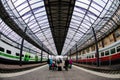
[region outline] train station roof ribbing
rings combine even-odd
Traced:
[[[89,45],[94,43],[93,33],[92,32],[92,28],[94,28],[96,33],[97,39],[99,40],[117,28],[120,23],[120,19],[117,13],[120,8],[120,1],[118,0],[0,0],[0,32],[19,43],[21,43],[22,37],[26,40],[24,44],[27,46],[35,49],[37,47],[41,49],[50,54],[59,55],[65,55],[71,51],[73,54],[76,50],[76,46],[79,50]],[[26,32],[25,28],[27,28]]]

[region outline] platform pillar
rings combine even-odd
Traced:
[[[49,58],[49,53],[47,56],[48,60]]]
[[[71,58],[71,48],[70,50],[70,60]]]
[[[18,65],[22,66],[22,54],[24,42],[24,38],[22,38],[20,51],[20,64]],[[26,33],[27,29],[27,27],[25,27],[24,31],[24,35]]]
[[[43,55],[43,50],[41,50],[41,61],[42,63]],[[43,43],[42,46],[43,48]]]
[[[96,49],[96,53],[95,53],[97,60],[96,59],[97,67],[99,67],[99,54],[98,41],[97,40],[95,31],[93,27],[92,28],[93,34],[95,42]]]
[[[76,62],[78,62],[78,54],[77,43],[76,46]]]

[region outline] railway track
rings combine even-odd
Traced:
[[[109,67],[109,66],[108,67],[105,66],[105,67],[104,66],[98,67],[97,66],[92,66],[92,65],[90,66],[90,65],[78,64],[78,63],[73,63],[73,65],[76,65],[76,66],[82,67],[86,69],[93,70],[93,71],[101,72],[101,73],[108,73],[108,74],[120,74],[120,64],[119,67],[117,66],[117,67],[115,66],[115,67]],[[116,68],[115,67],[116,67]]]
[[[21,65],[23,66],[16,65],[12,65],[0,64],[0,66],[4,66],[2,67],[0,67],[0,73],[13,73],[27,70],[32,69],[37,67],[42,66],[48,63],[45,62],[43,63],[31,64]]]

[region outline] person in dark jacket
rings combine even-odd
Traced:
[[[57,63],[58,71],[62,71],[62,59],[60,57],[57,61]]]
[[[64,67],[67,72],[68,70],[69,61],[67,57],[65,61],[65,66]]]

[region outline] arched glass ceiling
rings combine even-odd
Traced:
[[[22,38],[11,29],[0,19],[0,33],[2,33],[3,34],[17,43],[21,44]],[[24,45],[25,47],[38,52],[41,52],[41,50],[37,48],[25,40],[24,43]],[[13,44],[12,42],[11,44]],[[7,40],[7,42],[8,42],[8,41]]]
[[[19,42],[23,39],[12,30],[0,19],[0,32],[2,33],[11,39],[15,41],[17,41],[17,43],[21,43]]]
[[[76,0],[76,1],[72,17],[66,39],[63,49],[62,53],[63,55],[68,53],[68,52],[71,48],[75,50],[76,43],[78,47],[80,47],[82,43],[86,41],[91,37],[93,36],[92,33],[91,27],[94,27],[95,31],[97,31],[103,28],[103,29],[107,29],[102,33],[108,32],[107,31],[113,27],[114,26],[103,26],[107,21],[108,23],[108,21],[113,14],[115,12],[119,5],[119,1],[117,0]],[[96,35],[99,36],[103,34],[99,33]],[[91,35],[88,35],[89,34]]]
[[[47,16],[46,13],[45,7],[44,5],[44,1],[42,0],[2,0],[3,3],[6,10],[9,14],[12,19],[17,23],[19,27],[24,28],[26,25],[30,30],[31,28],[32,33],[37,36],[40,40],[41,41],[42,41],[44,45],[46,45],[49,50],[51,50],[52,53],[57,54],[53,39],[50,29]],[[21,25],[22,23],[22,27]],[[12,33],[11,35],[13,35]]]
[[[70,24],[68,33],[67,34],[66,41],[65,41],[62,53],[63,54],[67,53],[77,42],[80,45],[93,36],[91,35],[86,35],[87,34],[92,34],[91,27],[94,27],[96,31],[99,30],[101,31],[99,32],[105,31],[102,33],[98,33],[97,36],[101,36],[101,35],[109,30],[113,26],[109,26],[113,23],[112,21],[108,23],[109,24],[105,26],[105,25],[114,13],[117,8],[119,4],[119,0],[76,0],[74,10]],[[9,14],[11,18],[15,21],[18,26],[23,29],[26,27],[28,27],[32,32],[35,35],[50,49],[53,53],[57,54],[53,39],[50,29],[46,12],[43,0],[1,0],[6,10]],[[4,25],[1,21],[2,27],[0,27],[0,28],[2,32],[17,41],[21,41],[21,37],[20,37],[12,31],[7,27],[2,25]],[[85,34],[86,36],[84,36]],[[92,37],[91,39],[93,39]]]

